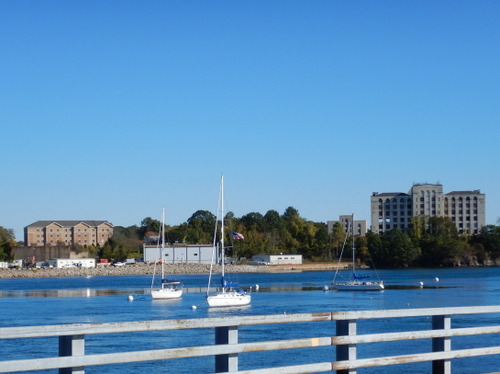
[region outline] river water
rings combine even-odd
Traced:
[[[380,278],[384,280],[387,289],[382,292],[350,292],[324,291],[323,286],[331,282],[333,274],[329,272],[255,273],[232,274],[232,278],[245,288],[259,286],[259,291],[253,291],[251,305],[243,308],[211,309],[207,307],[204,296],[208,276],[202,274],[178,276],[186,288],[182,299],[173,301],[153,301],[147,291],[151,281],[150,276],[124,276],[14,279],[0,279],[0,327],[49,325],[56,324],[113,322],[167,319],[195,318],[313,312],[494,305],[500,305],[500,268],[417,269],[379,271]],[[153,349],[210,344],[214,342],[213,329],[108,335],[86,337],[86,350],[88,354],[96,353]],[[86,368],[86,373],[135,374],[145,370],[155,373],[213,373],[214,358],[195,358]],[[281,352],[240,354],[240,370],[334,360],[335,351],[331,346],[304,350],[288,350]],[[281,329],[258,326],[240,328],[240,342],[334,335],[334,324],[315,323]],[[40,339],[0,340],[1,360],[51,356],[57,355],[57,338]],[[358,351],[359,358],[430,351],[430,341],[415,340],[406,348],[399,342],[359,346]],[[399,319],[371,322],[361,321],[358,325],[358,333],[430,329],[430,320]],[[500,355],[479,358],[454,360],[452,366],[454,373],[485,373],[500,370]],[[357,373],[430,373],[430,363],[388,366],[382,369],[361,369]],[[453,349],[500,344],[500,336],[451,339]],[[500,324],[500,316],[476,317],[452,317],[452,326],[463,326]],[[133,295],[133,301],[128,300],[129,295]]]

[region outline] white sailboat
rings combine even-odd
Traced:
[[[342,290],[355,291],[377,291],[384,290],[384,286],[383,281],[379,280],[369,280],[370,276],[362,275],[356,273],[355,253],[354,230],[354,214],[352,214],[351,225],[352,247],[352,273],[348,280],[344,281],[337,281],[337,279],[340,275],[339,272],[339,268],[338,266],[332,284],[334,288],[340,291]],[[340,263],[345,246],[346,241],[344,241],[339,262]]]
[[[221,285],[217,289],[216,293],[210,295],[210,289],[212,278],[212,271],[216,256],[215,253],[217,249],[217,237],[218,217],[216,220],[216,226],[214,234],[212,264],[210,269],[210,273],[206,297],[207,302],[210,307],[232,307],[249,305],[251,301],[251,295],[247,293],[242,289],[238,288],[238,284],[229,282],[225,277],[225,258],[224,235],[224,185],[223,176],[221,176],[219,199],[220,212],[220,238],[219,245],[221,256]]]
[[[156,262],[155,265],[151,286],[151,294],[153,299],[177,299],[182,297],[183,291],[182,283],[179,280],[166,278],[164,269],[165,257],[164,259],[165,236],[165,210],[163,207],[162,214],[162,222],[160,230],[161,246],[159,246],[160,255],[161,261],[161,280],[160,287],[155,287]]]

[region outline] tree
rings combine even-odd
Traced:
[[[266,236],[266,243],[265,247],[269,249],[270,253],[274,253],[277,249],[281,247],[281,239],[279,234],[284,226],[282,218],[276,210],[270,210],[266,212],[263,218],[264,220]]]
[[[12,252],[11,253],[12,248],[16,246],[16,243],[14,233],[12,229],[7,229],[1,226],[0,227],[0,260],[5,260],[11,258]]]
[[[216,216],[209,211],[205,210],[197,210],[187,221],[188,224],[194,227],[198,227],[202,228],[205,232],[212,232],[215,226]]]
[[[457,256],[463,253],[465,249],[462,241],[460,241],[456,227],[452,220],[447,217],[429,217],[429,218],[426,224],[425,231],[420,241],[422,250],[422,264],[428,266],[440,266],[448,260]]]
[[[366,235],[367,242],[367,246],[369,250],[373,262],[376,267],[386,267],[387,265],[386,263],[388,255],[388,251],[386,249],[382,240],[382,236],[378,234],[373,233],[372,231],[368,231]]]
[[[316,228],[316,232],[314,236],[314,243],[313,247],[315,256],[319,256],[323,259],[328,259],[326,260],[332,259],[328,256],[331,250],[330,239],[327,226],[325,223],[319,222],[321,223],[313,223]]]
[[[394,229],[385,233],[382,237],[383,244],[386,249],[386,255],[387,257],[384,262],[387,267],[394,267],[398,268],[403,267],[407,267],[413,265],[420,255],[420,251],[419,247],[415,245],[408,235],[399,229]]]
[[[266,226],[265,229],[268,231],[275,231],[279,230],[282,226],[283,224],[282,219],[278,212],[275,210],[270,210],[268,211],[267,211],[263,218]]]
[[[296,252],[301,245],[300,241],[298,240],[304,220],[299,216],[298,210],[292,207],[288,207],[285,211],[282,217],[285,224],[282,228],[280,235],[283,241],[283,245],[287,248],[290,253]]]
[[[252,212],[245,215],[240,218],[240,222],[244,225],[247,230],[255,230],[263,232],[265,228],[265,221],[263,216],[259,213],[255,212]]]
[[[105,244],[100,251],[100,257],[117,260],[123,260],[127,258],[131,258],[140,257],[143,247],[142,249],[143,242],[136,236],[131,239],[129,229],[116,226],[114,230],[113,235]]]
[[[148,232],[160,233],[161,222],[158,220],[153,219],[150,217],[145,217],[141,222],[141,226],[139,229],[138,234],[140,239],[144,239]]]
[[[333,254],[332,252],[334,248],[335,250],[335,254],[337,258],[339,257],[341,248],[342,248],[344,242],[346,237],[346,233],[340,222],[335,222],[335,223],[332,228],[332,232],[330,234],[330,249],[328,253],[328,259],[331,260],[333,259]]]
[[[290,206],[285,211],[283,215],[283,218],[286,220],[291,220],[297,217],[299,217],[299,213],[298,210]]]
[[[187,222],[189,226],[187,233],[186,241],[189,243],[212,243],[217,218],[214,214],[209,211],[205,210],[198,210],[189,218]]]
[[[481,229],[479,234],[472,238],[472,243],[480,243],[486,252],[494,259],[499,258],[500,256],[500,226],[491,225],[487,225]]]

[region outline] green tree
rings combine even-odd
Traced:
[[[115,226],[113,235],[103,246],[100,251],[100,257],[115,260],[124,260],[127,258],[133,258],[141,256],[143,249],[143,242],[136,236],[131,238],[130,229],[117,226]]]
[[[479,234],[471,238],[472,243],[481,245],[487,253],[492,259],[496,259],[500,257],[500,226],[490,225],[486,225],[481,229]]]
[[[298,210],[292,207],[288,207],[285,211],[282,217],[284,224],[281,231],[280,236],[282,239],[284,250],[290,253],[296,253],[301,246],[301,244],[298,239],[302,229],[303,219],[299,215]]]
[[[316,231],[314,237],[314,246],[313,244],[314,255],[324,260],[329,260],[329,255],[331,250],[330,239],[327,226],[325,223],[320,222],[318,223],[312,223],[316,226]]]
[[[464,243],[460,241],[456,227],[452,220],[447,217],[429,217],[425,228],[425,232],[420,241],[422,250],[422,264],[426,266],[439,266],[451,259],[464,253]]]
[[[368,248],[371,255],[372,260],[374,264],[377,268],[382,267],[387,267],[387,262],[388,252],[383,243],[381,235],[373,233],[372,231],[368,231],[366,235],[367,243]]]
[[[259,213],[255,212],[251,212],[241,217],[239,221],[245,226],[246,230],[256,230],[262,232],[265,230],[265,221],[263,216]]]
[[[340,251],[346,238],[346,233],[340,222],[335,222],[332,228],[332,232],[330,234],[330,248],[328,252],[328,260],[332,261],[333,257],[333,251],[335,251],[335,256],[338,258],[340,255]]]
[[[266,236],[265,240],[266,242],[265,248],[269,249],[271,253],[276,253],[277,249],[281,247],[281,239],[279,234],[282,230],[284,226],[283,219],[276,210],[268,210],[264,216]]]
[[[386,250],[386,254],[387,258],[384,262],[387,267],[394,267],[398,268],[411,266],[416,262],[420,255],[420,250],[418,246],[416,246],[409,236],[399,229],[394,229],[384,233],[382,238],[383,244]]]
[[[212,243],[215,230],[216,216],[212,213],[208,211],[204,210],[198,210],[189,218],[187,222],[189,226],[186,239],[188,243]]]
[[[139,239],[143,240],[147,234],[149,232],[158,233],[160,232],[161,222],[158,220],[153,219],[150,217],[146,217],[141,221],[141,225],[138,231],[138,235]]]
[[[263,218],[266,226],[266,230],[269,231],[279,230],[282,226],[283,224],[282,219],[278,212],[275,210],[271,210],[267,211]]]
[[[12,248],[16,246],[16,243],[14,233],[12,229],[7,229],[1,226],[0,227],[0,260],[10,259],[12,255]]]

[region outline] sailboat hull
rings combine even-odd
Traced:
[[[165,233],[165,210],[163,207],[162,214],[162,225],[160,229],[161,239],[161,250],[160,254],[161,262],[161,284],[159,288],[152,287],[155,283],[156,265],[156,261],[151,286],[151,293],[152,299],[177,299],[182,297],[183,291],[182,283],[180,281],[173,279],[165,278],[165,271],[164,266],[165,262],[164,257]]]
[[[336,290],[343,291],[379,291],[384,290],[384,286],[382,282],[362,282],[352,281],[354,282],[338,283],[334,283],[333,286]]]
[[[153,299],[174,299],[181,298],[183,293],[183,289],[169,288],[160,288],[156,289],[151,289],[151,294]]]
[[[249,305],[251,301],[251,295],[244,293],[236,291],[230,291],[228,292],[223,292],[213,295],[207,297],[207,302],[210,307],[227,307],[242,306]]]
[[[217,248],[216,243],[216,236],[214,236],[213,248],[212,267],[211,265],[206,299],[209,307],[232,307],[245,306],[251,304],[251,296],[241,289],[239,288],[234,288],[238,285],[230,282],[225,279],[225,257],[224,234],[224,189],[223,176],[221,176],[219,199],[220,215],[217,213],[216,226],[216,233],[219,226],[219,217],[220,219],[220,236],[221,270],[221,287],[217,289],[217,293],[213,294],[209,293],[212,276],[212,272],[216,257],[215,252]]]
[[[356,275],[355,241],[354,220],[354,214],[352,214],[351,219],[350,228],[351,226],[352,250],[352,276],[348,278],[344,278],[348,281],[337,282],[336,280],[339,270],[336,271],[332,285],[334,289],[341,291],[380,291],[384,290],[383,281],[379,279],[375,281],[366,280],[362,280],[370,277],[366,276],[362,276]],[[344,251],[347,239],[348,233],[346,230],[346,234],[341,253],[339,260],[339,264],[342,259],[342,255]]]

